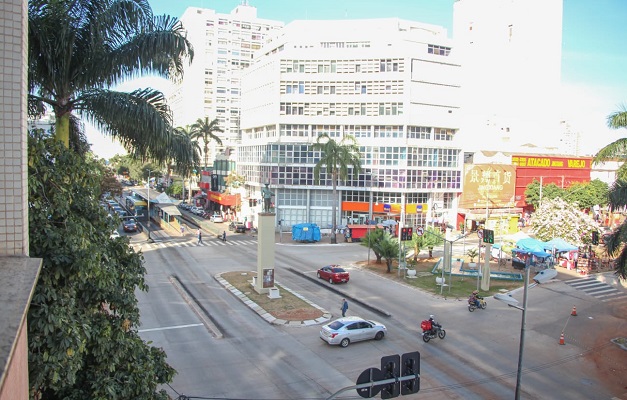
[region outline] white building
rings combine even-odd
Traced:
[[[240,72],[251,64],[254,52],[264,44],[269,34],[283,26],[282,22],[261,19],[257,18],[257,9],[243,1],[229,14],[222,14],[210,9],[189,7],[180,18],[194,49],[194,58],[192,64],[185,66],[183,81],[173,83],[172,90],[168,95],[168,102],[173,112],[174,126],[185,126],[193,124],[200,118],[218,119],[220,128],[225,132],[217,134],[223,139],[223,146],[234,147],[239,139],[240,87]],[[221,148],[212,141],[209,160],[210,165]]]
[[[499,150],[506,151],[530,143],[540,147],[560,147],[561,119],[557,102],[561,72],[562,22],[563,0],[457,0],[454,4],[454,32],[455,49],[462,62],[463,117],[460,132],[457,136],[465,150]]]
[[[285,226],[311,221],[324,228],[330,226],[333,200],[330,180],[323,172],[319,184],[315,183],[313,168],[321,155],[308,149],[322,132],[339,141],[345,135],[353,135],[359,142],[362,159],[362,173],[339,186],[340,206],[338,220],[342,223],[363,223],[373,213],[375,218],[405,218],[408,226],[423,226],[431,216],[454,223],[457,197],[461,191],[463,165],[460,148],[453,141],[459,126],[460,67],[444,28],[400,19],[375,19],[371,20],[293,21],[263,47],[254,63],[242,75],[242,143],[237,152],[237,172],[246,177],[248,198],[243,201],[243,212],[251,220],[260,208],[260,188],[268,181],[274,194],[278,220]],[[403,203],[407,213],[401,213]]]

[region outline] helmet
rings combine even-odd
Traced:
[[[471,293],[475,295],[479,293],[477,290],[475,290]]]
[[[434,319],[434,315],[430,315],[430,319]]]

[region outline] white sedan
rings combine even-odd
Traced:
[[[320,338],[324,341],[331,345],[338,345],[342,347],[346,347],[352,342],[372,339],[377,340],[383,339],[387,332],[386,326],[378,322],[364,319],[354,316],[342,317],[323,326],[320,331]]]
[[[217,214],[213,214],[210,219],[211,222],[218,223],[223,223],[224,221],[223,217],[221,215]]]

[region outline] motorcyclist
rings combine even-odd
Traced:
[[[435,321],[434,316],[435,315],[430,315],[429,320],[431,324],[431,328],[430,332],[433,336],[434,335],[437,333],[436,330],[436,326],[438,326],[438,323]]]
[[[474,290],[469,297],[469,301],[468,299],[469,304],[473,304],[478,308],[480,307],[480,303],[479,299],[483,298],[477,293],[480,293],[476,290]]]

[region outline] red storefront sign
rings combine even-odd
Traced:
[[[591,169],[592,157],[563,157],[531,155],[512,155],[512,164],[516,166],[516,190],[515,194],[516,206],[521,207],[527,206],[524,194],[527,186],[535,180],[541,182],[543,186],[553,183],[561,188],[568,188],[574,183],[585,182],[589,182]]]

